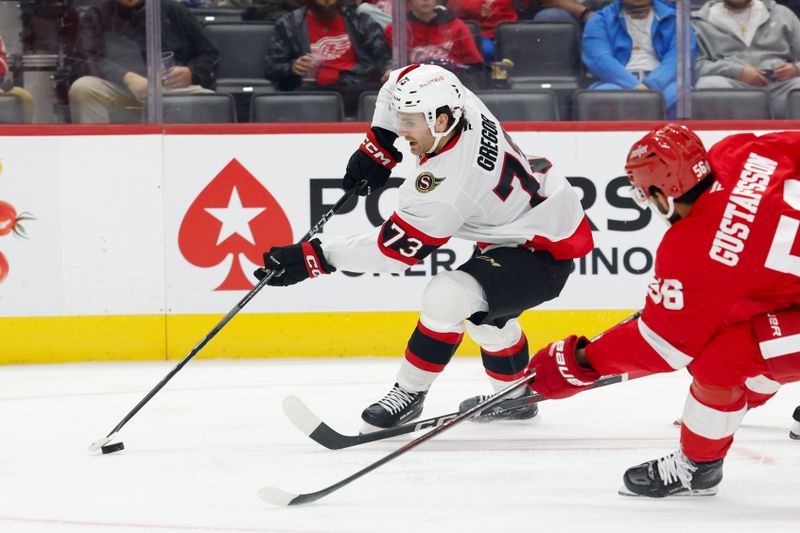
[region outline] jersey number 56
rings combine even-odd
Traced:
[[[681,281],[674,279],[666,279],[662,280],[658,278],[654,278],[648,286],[648,295],[656,305],[661,305],[668,310],[681,310],[684,306],[683,287]]]

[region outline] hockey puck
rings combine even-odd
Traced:
[[[123,450],[124,450],[124,444],[121,442],[105,445],[101,447],[102,454],[108,454]]]

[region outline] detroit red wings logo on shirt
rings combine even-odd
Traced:
[[[434,45],[419,46],[412,49],[410,56],[410,61],[413,63],[421,63],[431,59],[440,60],[448,60],[453,46],[452,40]]]
[[[343,56],[351,47],[351,43],[347,34],[337,35],[339,36],[324,37],[311,45],[311,50],[313,55],[322,57],[326,61],[334,60]]]
[[[192,203],[182,221],[178,237],[179,248],[184,258],[190,263],[198,267],[207,268],[218,265],[229,255],[233,256],[229,272],[224,280],[215,290],[250,290],[254,285],[243,271],[239,257],[242,253],[251,263],[262,264],[262,252],[272,247],[293,243],[292,230],[286,214],[270,192],[244,167],[234,158],[206,186]]]

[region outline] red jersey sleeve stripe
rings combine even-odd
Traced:
[[[404,220],[395,212],[390,218],[390,220],[396,223],[405,231],[407,235],[418,239],[427,245],[436,246],[441,246],[449,241],[450,237],[433,237],[419,230]]]
[[[400,218],[396,212],[384,223],[378,235],[378,245],[381,252],[386,256],[411,266],[417,264],[434,250],[449,241],[449,237],[439,238],[430,236],[414,227]]]

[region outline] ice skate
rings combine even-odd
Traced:
[[[620,495],[658,498],[670,496],[708,496],[716,494],[718,490],[718,486],[722,479],[722,471],[723,459],[707,462],[695,462],[685,456],[682,451],[679,450],[662,458],[653,460],[628,469],[623,476],[624,487],[619,490]]]
[[[393,387],[382,399],[366,408],[362,413],[363,426],[359,433],[363,434],[396,426],[418,418],[422,411],[425,398],[427,391],[408,391],[396,383]]]
[[[501,420],[524,420],[531,419],[537,416],[538,412],[538,404],[534,403],[520,406],[515,408],[508,408],[509,403],[515,400],[515,397],[503,400],[494,406],[484,410],[478,415],[471,418],[471,421],[483,423]],[[489,398],[491,395],[479,395],[467,399],[461,402],[459,406],[459,412],[463,412],[472,408]],[[531,389],[526,389],[523,397],[532,395]]]
[[[789,437],[794,440],[800,440],[800,405],[794,410],[793,417],[794,422],[789,432]]]

